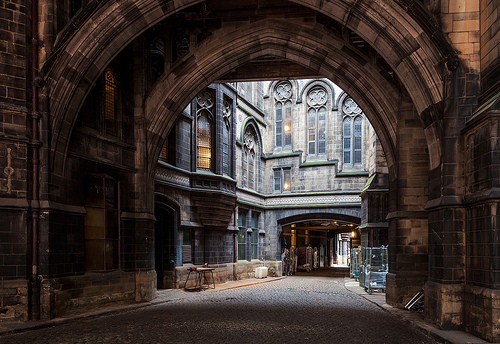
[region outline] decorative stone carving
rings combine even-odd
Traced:
[[[7,165],[4,169],[4,174],[7,178],[7,192],[8,194],[12,193],[12,177],[15,171],[12,167],[12,163],[11,148],[7,148]]]

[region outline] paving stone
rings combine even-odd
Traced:
[[[180,343],[302,343],[306,342],[323,343],[381,343],[430,344],[438,342],[410,324],[386,311],[367,299],[347,288],[343,278],[293,276],[275,280],[271,283],[260,283],[244,287],[227,289],[223,286],[198,292],[188,292],[181,290],[160,291],[159,301],[155,305],[92,317],[82,318],[55,326],[29,330],[25,332],[1,336],[0,340],[2,344],[32,343]]]

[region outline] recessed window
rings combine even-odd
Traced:
[[[292,111],[291,113],[292,105],[292,85],[288,82],[280,82],[275,89],[275,148],[282,149],[291,149],[292,141],[292,137],[291,133],[292,129]]]
[[[238,213],[238,260],[245,260],[260,259],[259,254],[260,254],[259,241],[260,232],[259,227],[259,219],[260,213],[252,210],[240,210]]]
[[[343,112],[343,163],[345,167],[358,168],[362,168],[362,164],[363,158],[362,153],[363,131],[363,113],[361,109],[352,99],[347,97],[342,108]]]
[[[274,169],[273,176],[274,184],[273,182],[274,186],[273,188],[275,193],[290,192],[291,188],[291,169],[289,168],[277,168],[279,169]]]
[[[230,141],[231,126],[232,114],[232,104],[229,100],[225,99],[223,103],[223,114],[222,137],[222,171],[223,175],[230,175],[231,158]]]
[[[252,211],[251,220],[251,227],[250,240],[250,247],[251,259],[259,259],[259,229],[258,227],[259,213]]]
[[[309,92],[307,96],[307,104],[308,108],[307,113],[307,141],[308,157],[317,158],[325,156],[326,150],[326,124],[327,104],[328,94],[323,87],[314,87]]]
[[[246,255],[247,233],[247,212],[241,211],[238,214],[238,229],[239,227],[238,234],[238,260],[244,260],[246,259]]]
[[[107,271],[119,268],[119,261],[120,219],[119,182],[106,175],[89,175],[85,184],[85,262],[86,270],[91,271]]]
[[[212,165],[213,144],[212,140],[213,136],[213,120],[214,96],[209,92],[204,92],[196,98],[197,104],[197,169],[211,171],[213,166]]]
[[[248,126],[245,132],[242,153],[242,186],[255,190],[257,190],[258,186],[258,181],[260,177],[260,143],[257,136],[254,126]]]
[[[113,72],[109,69],[105,71],[104,78],[104,120],[105,134],[115,136],[118,134],[117,125],[117,116],[116,112],[117,102],[117,85],[116,78]]]

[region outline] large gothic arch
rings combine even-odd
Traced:
[[[167,2],[146,0],[138,2],[111,2],[97,3],[74,20],[80,23],[79,30],[70,29],[62,34],[54,50],[58,52],[48,61],[42,73],[47,83],[47,90],[50,106],[52,131],[54,135],[51,144],[53,173],[62,175],[68,143],[76,117],[83,102],[94,82],[103,70],[122,48],[147,29],[173,14],[203,1],[176,0]],[[394,1],[384,2],[339,0],[322,2],[310,1],[294,1],[321,13],[355,32],[374,48],[385,60],[398,76],[414,103],[418,113],[429,111],[442,102],[442,91],[445,56],[436,43],[432,35],[419,26],[408,10]],[[328,54],[327,50],[318,49],[311,57],[318,56],[322,62],[321,55]],[[201,88],[201,84],[192,84],[192,89]],[[254,54],[262,53],[265,49],[261,48]],[[328,36],[328,32],[324,31],[321,35]],[[429,135],[433,139],[437,139],[436,135]],[[250,58],[256,55],[246,53]],[[431,111],[431,117],[438,115]],[[203,80],[207,85],[211,80]],[[357,100],[367,108],[362,100]]]
[[[154,166],[159,150],[172,121],[182,110],[190,99],[205,86],[208,80],[215,80],[237,66],[258,57],[272,55],[286,58],[296,63],[301,64],[317,73],[328,76],[355,98],[369,116],[371,122],[377,130],[390,165],[393,165],[395,159],[396,133],[397,112],[401,96],[395,86],[384,80],[372,63],[362,64],[350,60],[349,56],[335,46],[343,47],[341,41],[335,38],[329,39],[309,34],[310,30],[300,29],[300,25],[292,26],[290,21],[263,20],[257,23],[251,23],[242,27],[235,28],[233,35],[223,31],[218,35],[216,31],[207,42],[206,48],[202,47],[186,57],[159,81],[146,100],[145,115],[149,124],[148,129],[150,136],[148,142],[148,151],[151,152],[149,166]],[[331,47],[332,56],[325,56],[326,51],[315,48],[317,43]],[[166,91],[164,85],[171,85]],[[315,42],[308,47],[311,42]]]
[[[4,262],[0,278],[10,282],[0,287],[0,301],[14,317],[52,317],[75,307],[71,294],[81,299],[94,293],[80,290],[81,281],[114,279],[96,303],[105,302],[116,285],[129,291],[119,296],[128,301],[146,301],[155,297],[154,270],[155,191],[167,194],[176,188],[181,212],[180,226],[201,232],[211,226],[213,243],[234,229],[229,224],[240,189],[238,152],[242,145],[227,145],[227,126],[218,132],[224,140],[215,140],[213,176],[196,170],[196,137],[191,115],[181,112],[189,99],[210,84],[222,101],[231,100],[236,111],[232,124],[237,129],[243,116],[255,116],[266,140],[273,136],[273,122],[267,127],[265,110],[273,113],[272,98],[259,98],[256,104],[241,102],[262,96],[262,89],[240,88],[232,82],[266,79],[279,82],[286,78],[329,78],[357,102],[372,124],[368,187],[360,188],[362,207],[379,210],[370,225],[384,224],[390,249],[386,302],[399,307],[423,287],[425,291],[425,320],[444,329],[464,330],[493,342],[500,342],[498,296],[500,277],[497,266],[499,183],[497,172],[500,75],[497,70],[500,62],[498,26],[499,1],[415,0],[156,0],[84,1],[54,0],[31,1],[29,5],[13,0],[0,2],[0,11],[11,25],[3,28],[0,89],[0,106],[3,117],[0,150],[5,169],[0,185],[1,217],[10,223],[0,237],[13,251],[0,251],[0,260]],[[87,208],[99,205],[91,200],[108,181],[112,189],[125,191],[117,197],[112,191],[113,226],[122,228],[124,243],[112,261],[122,279],[91,273],[82,262],[87,255]],[[343,179],[350,183],[353,174],[335,161],[341,149],[336,149],[326,167],[338,174],[311,180],[311,185]],[[277,209],[279,195],[263,195],[272,202],[256,204],[248,191],[248,211]],[[266,167],[286,157],[277,150],[263,156]],[[119,83],[103,84],[106,68],[116,70]],[[225,221],[207,223],[217,205]],[[203,197],[209,185],[221,199],[213,205],[215,197]],[[231,262],[234,256],[228,239],[224,261]],[[300,150],[289,155],[300,164]],[[361,171],[355,193],[367,174]],[[325,199],[324,206],[336,205],[336,199]],[[275,226],[277,217],[272,213],[268,222]],[[5,318],[6,308],[2,306],[0,317]],[[228,158],[228,146],[236,153]]]

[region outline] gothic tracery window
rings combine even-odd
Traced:
[[[307,96],[307,142],[308,156],[317,158],[323,156],[326,152],[326,122],[327,104],[328,94],[323,87],[314,87],[309,92]]]
[[[223,118],[222,141],[222,169],[223,175],[230,175],[230,163],[231,159],[230,152],[230,136],[231,128],[232,108],[232,104],[229,100],[224,100],[223,105]]]
[[[197,169],[210,171],[212,168],[212,157],[213,149],[212,145],[213,131],[213,123],[214,119],[213,115],[214,101],[213,95],[208,92],[204,92],[196,97],[197,109]]]
[[[104,114],[105,128],[106,134],[113,135],[117,135],[116,120],[116,90],[117,86],[116,82],[116,78],[113,72],[109,69],[105,71],[104,79]]]
[[[274,95],[275,101],[275,148],[282,149],[291,149],[292,139],[291,133],[292,129],[292,118],[291,114],[292,104],[292,85],[288,82],[281,82],[276,86]]]
[[[243,148],[242,185],[251,189],[255,190],[258,188],[259,170],[259,161],[260,148],[256,133],[253,127],[248,127],[245,132],[244,137]]]
[[[343,111],[343,160],[344,166],[351,167],[360,167],[363,158],[362,155],[363,129],[362,131],[363,123],[363,113],[361,109],[349,96],[344,102],[342,109]]]

